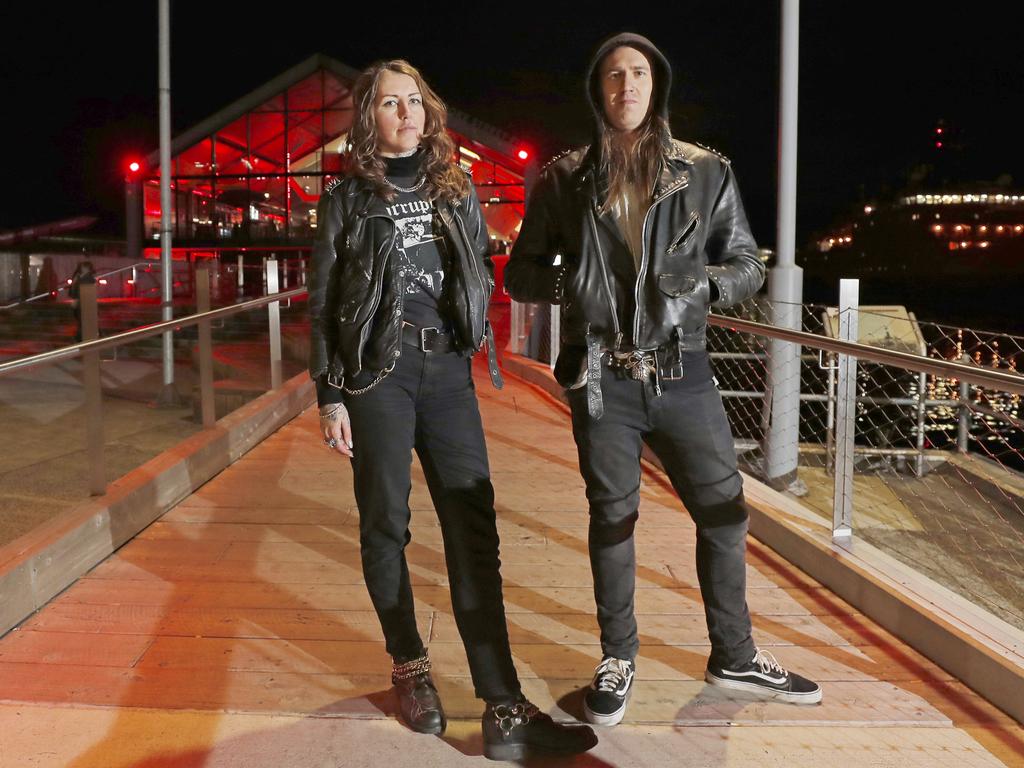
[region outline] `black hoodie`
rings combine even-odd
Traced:
[[[651,108],[654,113],[668,120],[669,113],[668,106],[672,76],[670,63],[657,47],[647,38],[635,33],[619,33],[608,39],[597,48],[587,69],[585,81],[587,98],[595,117],[595,136],[594,147],[600,147],[600,139],[605,123],[603,107],[603,96],[600,81],[600,65],[605,56],[620,47],[626,46],[638,50],[645,55],[650,63],[654,79]]]

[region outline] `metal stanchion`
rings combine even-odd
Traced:
[[[271,382],[272,389],[278,389],[282,383],[282,358],[280,324],[280,302],[274,301],[267,305],[268,309],[268,323],[270,350]],[[267,259],[265,273],[266,291],[267,295],[278,293],[278,265],[276,259]]]
[[[833,539],[849,539],[852,535],[852,521],[854,462],[857,358],[841,353],[838,358],[836,459],[835,464],[833,511]],[[858,341],[859,280],[840,280],[839,303],[839,338],[846,341]]]
[[[86,448],[89,464],[89,489],[91,495],[104,495],[106,490],[104,458],[104,447],[101,380],[100,375],[100,351],[86,351],[82,353],[83,365],[83,379],[85,394],[86,434]],[[82,282],[79,286],[79,295],[83,342],[99,338],[96,282]]]
[[[550,305],[550,340],[549,347],[550,367],[553,372],[560,349],[560,328],[561,306],[557,305]]]
[[[211,324],[209,320],[202,320],[198,324],[199,381],[202,426],[207,427],[213,426],[216,420],[213,381],[212,344]],[[208,268],[202,267],[196,270],[196,294],[197,312],[202,313],[210,310],[210,281]]]

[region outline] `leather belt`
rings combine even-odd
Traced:
[[[403,321],[402,330],[402,343],[416,348],[426,353],[445,353],[455,351],[456,347],[452,333],[440,329],[436,327],[420,327]]]
[[[444,353],[457,351],[454,335],[450,332],[444,331],[435,327],[420,327],[403,321],[401,332],[403,344],[417,348],[426,353]],[[502,389],[504,384],[498,363],[492,328],[488,321],[485,326],[485,340],[487,348],[488,372],[493,385],[498,389]]]

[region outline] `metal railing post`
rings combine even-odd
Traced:
[[[83,381],[85,393],[86,435],[86,448],[89,464],[89,491],[91,495],[102,495],[106,492],[104,457],[104,447],[101,382],[100,371],[100,352],[96,350],[83,352]],[[89,341],[99,337],[96,282],[82,282],[79,286],[79,295],[82,330],[82,341]]]
[[[275,301],[268,304],[268,322],[270,353],[271,389],[278,389],[282,383],[282,359],[280,325],[280,301]],[[276,259],[267,259],[264,276],[267,296],[278,293],[278,265]]]
[[[201,320],[198,324],[198,345],[201,417],[203,427],[212,427],[216,420],[213,380],[211,320]],[[197,312],[202,313],[210,310],[210,287],[209,270],[205,266],[196,270],[196,294]]]
[[[854,466],[855,420],[856,410],[857,358],[841,353],[838,358],[837,423],[833,510],[833,539],[849,539],[852,535],[852,522]],[[845,341],[857,341],[858,334],[859,280],[840,280],[839,301],[839,338]]]
[[[967,453],[968,451],[970,420],[971,416],[969,404],[970,400],[970,384],[966,379],[960,379],[959,386],[958,431],[957,444],[958,452]],[[971,357],[965,353],[961,357],[960,363],[971,364]]]
[[[925,373],[918,373],[918,388],[919,386],[917,409],[917,447],[918,451],[916,459],[916,475],[922,478],[924,474],[925,430],[925,424],[926,408],[925,410],[927,377]]]
[[[514,354],[522,354],[523,350],[523,335],[522,331],[523,321],[523,308],[521,304],[514,300],[510,300],[510,324],[509,347],[508,351]]]
[[[553,372],[560,349],[560,321],[561,309],[560,305],[550,305],[550,340],[549,347],[550,367]]]

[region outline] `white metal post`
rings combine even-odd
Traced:
[[[795,246],[797,171],[799,30],[799,0],[782,0],[778,175],[777,261],[768,279],[773,325],[797,330],[801,328],[802,296],[802,269],[795,264]],[[766,420],[769,425],[763,446],[765,475],[769,484],[780,489],[798,485],[800,385],[800,345],[773,339],[769,344],[767,395],[764,408],[769,409]]]
[[[268,319],[270,354],[271,380],[271,389],[278,389],[282,383],[282,359],[280,325],[280,302],[275,301],[268,304]],[[278,292],[278,262],[274,259],[266,259],[264,277],[268,296]]]
[[[161,267],[161,320],[166,321],[171,320],[173,315],[172,234],[170,180],[171,174],[170,151],[170,79],[169,0],[159,0],[159,135],[161,220],[160,225]],[[180,399],[174,385],[174,364],[173,331],[162,333],[162,361],[163,385],[157,399],[158,404],[168,406],[180,405]]]
[[[838,362],[836,453],[833,510],[833,539],[849,539],[852,535],[852,524],[855,434],[856,426],[856,409],[857,361],[855,357],[839,354]],[[859,280],[844,279],[840,281],[839,304],[839,338],[846,341],[858,341]]]

